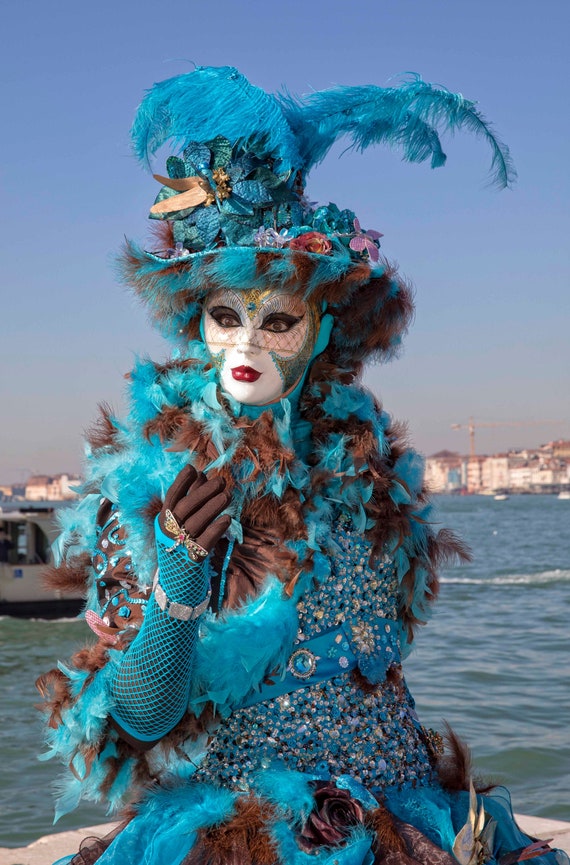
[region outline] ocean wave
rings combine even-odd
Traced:
[[[566,582],[570,581],[570,569],[555,569],[536,573],[524,574],[509,574],[492,577],[465,577],[453,576],[443,577],[439,580],[442,584],[471,585],[543,585],[553,583]]]

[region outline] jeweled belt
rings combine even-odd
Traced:
[[[367,656],[361,652],[355,652],[351,644],[352,638],[348,630],[349,625],[343,624],[314,638],[295,644],[283,674],[277,674],[275,681],[265,681],[259,691],[254,692],[241,703],[240,708],[250,707],[260,702],[264,702],[305,687],[321,682],[352,670],[359,666]],[[401,661],[397,640],[387,640],[374,654],[375,669],[383,668],[384,674],[392,664]],[[392,627],[395,634],[398,625],[394,620],[377,617],[376,620]]]

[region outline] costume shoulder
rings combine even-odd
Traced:
[[[188,451],[173,451],[161,446],[162,440],[170,438],[183,421],[191,418],[189,406],[202,404],[213,390],[201,362],[176,360],[161,365],[145,358],[137,362],[128,376],[128,400],[126,417],[120,420],[105,403],[99,407],[99,417],[86,435],[84,470],[84,479],[77,502],[61,511],[58,517],[62,531],[55,548],[56,567],[51,569],[48,575],[49,584],[57,588],[84,586],[87,593],[93,581],[88,569],[96,539],[97,514],[104,497],[116,505],[121,514],[121,522],[127,531],[134,569],[142,586],[150,586],[156,565],[152,541],[152,522],[161,505],[165,493],[176,474],[188,459]]]
[[[393,421],[370,391],[360,385],[355,377],[335,363],[316,364],[306,409],[313,421],[313,434],[319,467],[329,470],[328,495],[341,503],[351,515],[354,525],[372,542],[372,559],[380,560],[387,555],[394,559],[399,582],[399,614],[403,655],[408,651],[417,625],[425,623],[430,615],[432,601],[437,597],[439,568],[450,560],[468,558],[468,550],[452,532],[438,525],[439,521],[424,481],[424,458],[408,443],[405,427]]]
[[[402,648],[404,656],[408,652],[417,626],[426,623],[439,590],[439,574],[442,567],[455,561],[469,560],[469,549],[450,529],[443,527],[425,482],[425,458],[407,443],[404,427],[387,420],[385,428],[386,452],[380,455],[378,468],[379,472],[369,509],[375,521],[369,535],[376,546],[383,542],[388,552],[394,559],[399,582],[399,616],[402,627]]]

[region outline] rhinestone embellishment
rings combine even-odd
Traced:
[[[308,679],[316,672],[318,657],[311,651],[305,648],[299,648],[291,654],[288,664],[288,669],[291,674],[297,678],[302,679]]]
[[[202,781],[227,784],[233,790],[246,791],[255,784],[261,770],[276,761],[290,770],[309,773],[322,779],[348,774],[364,785],[380,789],[391,787],[410,788],[436,781],[429,754],[413,713],[413,704],[399,667],[394,667],[392,676],[370,693],[364,692],[341,665],[350,648],[356,647],[362,664],[377,655],[385,656],[390,634],[385,630],[387,622],[377,623],[377,616],[397,620],[399,583],[390,557],[370,567],[370,544],[344,520],[339,520],[333,531],[333,538],[341,551],[331,559],[331,576],[307,592],[298,604],[300,634],[287,663],[289,676],[297,678],[301,687],[287,694],[234,711],[216,730],[207,756],[193,776]],[[343,624],[346,633],[335,636],[326,658],[307,648],[307,642]],[[337,675],[311,685],[311,676],[320,674],[323,663],[337,669]]]

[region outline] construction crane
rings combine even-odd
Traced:
[[[451,429],[457,430],[468,429],[470,442],[470,458],[472,459],[476,457],[475,442],[475,428],[485,427],[512,426],[523,426],[532,425],[555,424],[562,423],[565,421],[557,420],[523,421],[480,422],[475,422],[474,417],[471,416],[467,424],[451,424]]]

